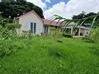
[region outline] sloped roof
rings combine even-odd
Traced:
[[[51,26],[61,26],[63,23],[62,22],[53,20],[43,19],[44,23],[44,25]]]

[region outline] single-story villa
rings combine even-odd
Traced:
[[[20,25],[21,23],[21,26],[18,30],[17,28],[17,33],[20,35],[26,33],[33,33],[31,34],[36,35],[49,34],[53,29],[57,28],[60,28],[61,25],[63,25],[63,23],[55,21],[54,19],[54,21],[50,20],[44,19],[40,17],[39,16],[36,12],[32,10],[32,11],[29,12],[18,17],[17,19],[19,23]],[[70,30],[70,34],[71,34],[75,36],[84,36],[88,35],[89,28],[82,26],[78,26],[77,28],[79,29],[75,30],[74,31],[72,24],[71,26],[71,22],[70,25],[65,27],[62,27],[64,29],[65,28],[66,30]]]
[[[21,26],[18,30],[17,28],[17,33],[20,35],[24,33],[29,33],[30,32],[35,35],[36,33],[36,35],[40,35],[44,32],[44,28],[43,19],[39,17],[37,13],[36,12],[32,10],[32,11],[29,12],[22,15],[17,18],[19,23]]]

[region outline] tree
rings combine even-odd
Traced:
[[[2,16],[7,18],[11,17],[13,19],[15,17],[17,17],[23,14],[24,13],[26,13],[32,10],[33,10],[42,18],[44,18],[42,9],[29,2],[26,2],[26,0],[15,0],[17,1],[13,0],[2,0],[2,2],[0,2],[0,11]]]
[[[26,0],[15,0],[18,2],[26,2]]]
[[[85,17],[85,13],[86,12],[82,11],[83,12],[78,15],[75,15],[71,18],[74,19],[81,19]]]
[[[87,17],[98,15],[96,13],[92,12],[89,13],[84,16]]]
[[[11,2],[16,0],[1,0],[1,2]]]

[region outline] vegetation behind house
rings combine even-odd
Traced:
[[[2,0],[0,3],[0,14],[4,17],[8,18],[12,18],[12,19],[19,16],[32,10],[33,10],[42,18],[44,18],[42,9],[35,5],[31,3],[26,1],[27,0],[15,0],[17,1],[13,0]]]

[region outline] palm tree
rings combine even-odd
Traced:
[[[99,15],[99,12],[98,14],[90,16],[80,19],[67,19],[62,17],[58,15],[54,15],[55,19],[53,20],[58,20],[58,22],[62,22],[59,24],[65,23],[63,24],[66,24],[61,26],[61,30],[62,28],[63,30],[62,30],[64,34],[64,31],[66,31],[67,28],[65,28],[72,22],[76,22],[75,26],[72,28],[76,28],[75,27],[83,25],[85,23],[87,23],[85,22],[89,19],[92,19],[92,22],[90,22],[91,26],[89,32],[89,36],[91,34],[91,30],[92,30],[94,25],[95,25],[96,20]],[[63,27],[66,27],[63,29],[62,27]]]

